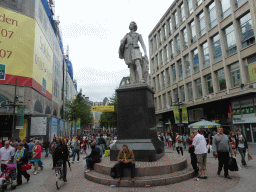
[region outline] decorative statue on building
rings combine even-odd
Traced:
[[[131,84],[142,83],[147,83],[149,86],[149,64],[148,60],[146,47],[142,38],[141,34],[137,33],[137,25],[135,22],[131,22],[129,26],[130,32],[131,33],[127,33],[121,41],[121,43],[119,49],[119,57],[120,59],[124,59],[126,64],[127,64],[130,69],[130,82]],[[139,41],[141,45],[144,52],[144,56],[143,57],[139,47],[138,43]]]

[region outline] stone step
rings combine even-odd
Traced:
[[[172,173],[183,170],[187,167],[187,159],[183,156],[179,156],[175,154],[167,154],[164,156],[159,160],[155,162],[135,162],[135,171],[136,177],[152,176]],[[113,161],[109,161],[109,159],[105,158],[103,158],[101,163],[98,163],[94,164],[94,171],[98,172],[99,173],[107,175],[110,175],[111,168],[117,163]],[[130,176],[130,171],[128,170],[129,171],[124,170],[124,177]]]
[[[167,174],[151,176],[137,177],[135,177],[136,181],[133,183],[129,177],[124,177],[119,184],[117,183],[116,179],[114,179],[108,175],[100,173],[95,171],[91,171],[86,173],[84,173],[84,177],[88,180],[97,183],[105,185],[115,185],[118,187],[145,187],[146,185],[155,186],[159,186],[172,184],[184,181],[194,177],[194,171],[191,166],[190,164],[188,167],[181,171],[176,172]]]

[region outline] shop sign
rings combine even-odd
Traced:
[[[243,123],[241,124],[248,123],[255,123],[256,121],[256,117],[249,117],[245,118],[247,117],[235,118],[233,116],[233,124],[239,124]]]
[[[250,82],[252,82],[256,80],[256,63],[249,65],[248,68],[249,75],[250,79]]]

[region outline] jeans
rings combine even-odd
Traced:
[[[186,150],[186,142],[183,142],[184,150]]]
[[[180,154],[179,151],[180,150],[183,157],[183,148],[181,147],[176,147],[176,149],[178,153],[179,154]]]
[[[238,149],[240,154],[242,158],[241,161],[242,165],[246,165],[245,157],[246,149],[247,148],[241,148],[239,147]]]
[[[80,149],[73,149],[73,161],[75,161],[75,156],[77,153],[77,161],[79,161],[79,157]]]
[[[105,151],[105,145],[104,144],[100,144],[101,154],[103,155]]]
[[[125,168],[129,168],[131,171],[131,176],[132,178],[135,177],[135,163],[133,160],[132,162],[126,163],[121,162],[117,162],[116,166],[117,165],[116,171],[117,169],[117,177],[121,177],[123,173],[123,169]]]
[[[48,156],[49,154],[49,148],[44,149],[46,150],[46,152],[45,156]]]
[[[224,176],[227,176],[228,174],[228,170],[229,156],[229,152],[217,152],[218,154],[218,161],[219,161],[218,165],[219,163],[218,168],[218,172],[220,173],[222,169],[222,168],[224,164]]]

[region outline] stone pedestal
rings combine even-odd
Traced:
[[[129,85],[121,87],[117,90],[117,102],[118,100],[117,109],[118,110],[117,117],[117,126],[118,140],[115,144],[111,149],[110,161],[116,161],[119,152],[122,148],[123,144],[125,144],[134,151],[136,161],[155,161],[164,155],[164,146],[162,142],[157,138],[157,134],[156,129],[153,128],[156,126],[155,117],[155,110],[153,97],[154,91],[145,84],[138,84],[134,85]]]

